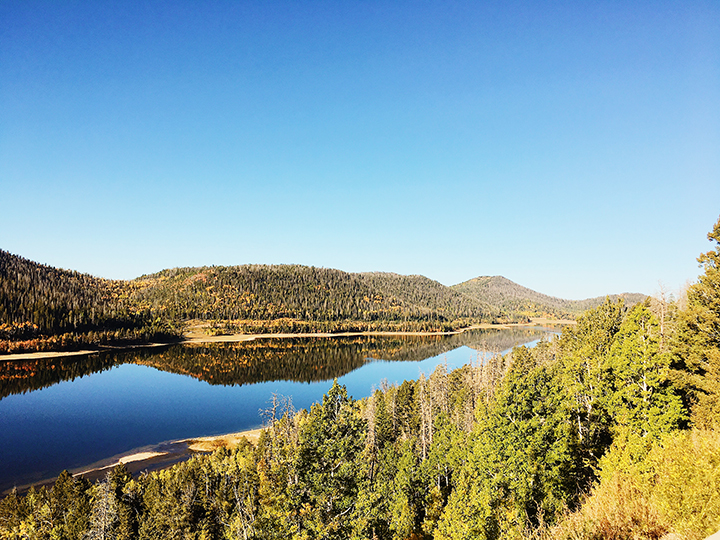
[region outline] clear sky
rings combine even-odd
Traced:
[[[501,275],[546,294],[576,299],[618,292],[657,293],[661,284],[672,292],[699,274],[696,257],[713,246],[705,239],[720,214],[720,2],[364,1],[236,1],[174,2],[1,0],[0,5],[0,248],[39,262],[110,278],[131,278],[168,267],[257,263],[294,263],[343,269],[421,274],[449,285],[481,275]]]

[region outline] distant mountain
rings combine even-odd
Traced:
[[[497,316],[497,310],[481,299],[470,297],[440,283],[421,275],[402,275],[394,273],[373,272],[359,274],[362,280],[374,289],[393,296],[406,305],[413,305],[420,309],[428,309],[438,312],[451,319],[455,318],[472,317],[487,319]]]
[[[502,276],[482,276],[450,287],[457,292],[486,303],[493,308],[505,314],[524,315],[531,317],[541,316],[564,317],[572,318],[584,311],[598,306],[605,300],[605,296],[581,300],[568,300],[545,295],[520,285]],[[629,306],[645,300],[646,295],[635,293],[625,293],[608,295],[612,301],[622,297]]]

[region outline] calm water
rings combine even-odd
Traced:
[[[449,370],[483,358],[484,353],[505,351],[515,345],[536,342],[546,332],[525,330],[503,331],[475,331],[451,337],[382,337],[269,340],[208,346],[173,346],[165,349],[28,362],[0,362],[0,491],[57,475],[64,469],[75,469],[111,456],[164,441],[220,434],[259,427],[262,422],[261,410],[268,408],[273,393],[290,397],[295,408],[306,408],[320,400],[336,377],[356,399],[368,396],[385,378],[390,384],[417,378],[422,371],[429,375],[438,364],[447,362]]]

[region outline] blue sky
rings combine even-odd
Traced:
[[[449,285],[481,275],[501,275],[546,294],[576,299],[623,291],[656,293],[661,285],[673,291],[700,274],[695,258],[712,247],[705,237],[720,216],[720,4],[716,2],[124,2],[3,0],[0,4],[0,248],[43,263],[110,278],[131,278],[168,267],[257,263],[294,263],[360,271],[385,271],[424,275]]]

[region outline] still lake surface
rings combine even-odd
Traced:
[[[258,427],[263,423],[261,412],[269,407],[273,394],[290,397],[296,409],[307,408],[321,400],[335,377],[355,399],[366,397],[386,379],[389,384],[415,379],[422,373],[428,375],[440,364],[446,363],[449,370],[470,363],[482,362],[488,355],[506,351],[519,344],[533,344],[553,331],[546,329],[515,329],[511,330],[479,330],[452,336],[369,336],[346,338],[259,339],[251,342],[195,345],[175,345],[164,348],[30,361],[0,361],[0,492],[55,476],[64,469],[73,470],[122,453],[168,441],[235,432]]]

